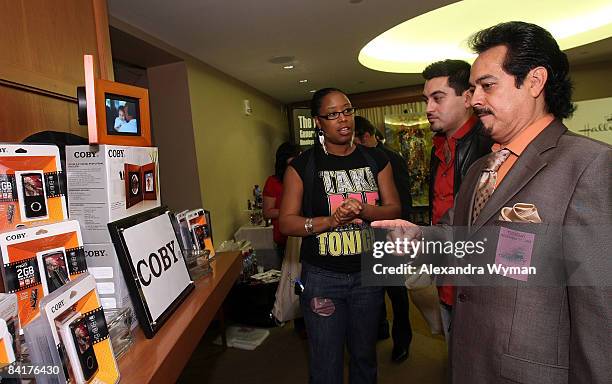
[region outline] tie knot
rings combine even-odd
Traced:
[[[497,172],[502,163],[508,158],[511,152],[507,149],[501,149],[501,150],[491,153],[488,158],[485,166],[484,171]]]

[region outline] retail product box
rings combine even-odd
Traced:
[[[39,304],[42,298],[54,292],[87,270],[82,240],[78,222],[73,220],[3,233],[0,237],[0,250],[2,257],[2,275],[4,288],[6,293],[14,293],[17,297],[20,323],[23,328],[39,315]]]
[[[4,366],[12,363],[19,359],[21,354],[21,340],[19,336],[20,332],[18,316],[17,296],[13,294],[0,294],[0,366]]]
[[[65,190],[58,147],[53,145],[0,144],[0,232],[13,230],[18,228],[58,222],[67,219],[67,213],[65,195]]]
[[[68,182],[68,201],[70,218],[80,220],[85,243],[97,244],[112,243],[107,228],[108,223],[160,206],[161,201],[159,187],[158,149],[154,147],[136,147],[105,145],[94,146],[83,145],[79,146],[67,146],[66,151],[66,170]]]
[[[129,295],[129,292],[112,242],[106,244],[85,244],[84,249],[87,260],[88,271],[95,278],[98,293],[100,297],[101,303],[104,309],[112,309],[129,307],[134,311]]]
[[[36,374],[36,383],[74,383],[79,384],[92,383],[107,384],[118,383],[120,374],[114,355],[108,327],[96,288],[95,279],[86,272],[83,276],[67,284],[41,301],[41,316],[27,326],[24,332],[30,353],[32,364],[45,368],[33,373]]]

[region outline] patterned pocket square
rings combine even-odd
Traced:
[[[499,220],[503,221],[516,222],[543,223],[534,204],[522,203],[517,203],[510,207],[503,207],[500,212]]]

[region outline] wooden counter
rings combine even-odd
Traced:
[[[135,330],[135,342],[123,357],[118,361],[121,378],[121,383],[172,383],[176,381],[207,328],[215,316],[240,273],[242,264],[239,252],[218,253],[213,264],[213,274],[196,281],[196,287],[152,339],[146,339],[140,327]]]

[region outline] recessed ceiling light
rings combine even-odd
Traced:
[[[467,40],[474,33],[480,30],[502,22],[518,20],[537,24],[548,30],[556,39],[561,49],[565,50],[608,38],[612,35],[612,5],[609,0],[593,0],[577,2],[566,0],[499,0],[495,2],[495,12],[481,18],[465,18],[465,15],[481,14],[483,9],[490,9],[490,0],[463,0],[434,10],[404,22],[379,35],[361,49],[358,59],[361,64],[369,68],[381,71],[400,73],[420,73],[425,67],[433,62],[446,59],[460,59],[472,62],[476,57],[467,46]],[[453,25],[453,28],[431,28],[431,25]],[[424,30],[428,31],[427,36],[422,35]],[[527,14],[524,9],[530,9]]]
[[[276,56],[278,57],[274,57],[268,60],[270,63],[277,64],[283,64],[292,62],[296,58],[293,56]]]
[[[309,91],[310,93],[314,93],[318,90],[314,89]]]
[[[285,69],[293,69],[294,67],[294,65],[286,65],[282,67]]]
[[[306,79],[301,79],[303,80],[299,80],[299,83],[306,83],[309,81]]]
[[[349,0],[349,3],[353,4],[357,4],[362,2],[364,0]]]

